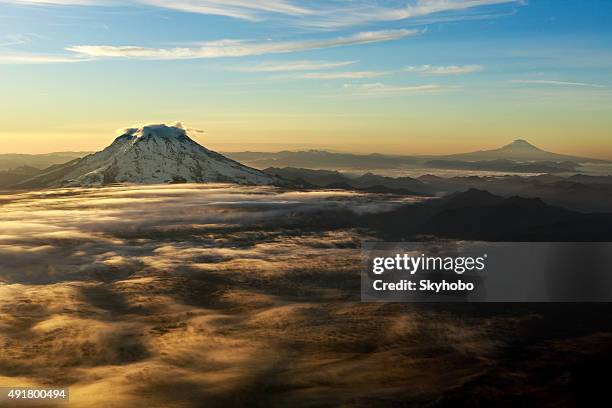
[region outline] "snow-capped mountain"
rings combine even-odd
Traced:
[[[606,161],[602,160],[575,156],[555,153],[546,151],[537,147],[523,139],[518,139],[500,148],[489,150],[482,150],[469,153],[457,154],[446,156],[446,158],[461,160],[508,160],[523,161],[527,162],[532,161],[552,161],[556,162],[569,161],[580,163],[605,163]]]
[[[191,182],[195,183],[212,182],[224,182],[254,185],[272,185],[277,179],[260,171],[243,165],[205,148],[190,138],[181,125],[171,126],[161,124],[129,129],[104,150],[62,165],[53,166],[43,173],[22,183],[23,187],[46,187],[99,186],[117,183],[134,183],[149,184]]]

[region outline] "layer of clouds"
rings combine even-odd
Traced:
[[[475,383],[497,369],[494,378],[533,380],[529,373],[505,365],[499,357],[508,346],[516,347],[518,333],[545,322],[571,327],[554,314],[547,320],[537,314],[503,309],[503,313],[488,312],[483,308],[419,307],[412,305],[359,303],[360,244],[376,238],[341,221],[352,214],[386,210],[402,203],[385,196],[332,191],[292,192],[270,188],[223,185],[173,185],[51,190],[0,196],[2,233],[0,239],[0,382],[5,386],[70,386],[71,407],[153,407],[250,406],[253,400],[266,406],[372,405],[372,401],[387,405],[437,401]],[[577,361],[597,354],[611,339],[605,332],[582,337],[579,342],[559,342],[559,330],[554,331],[557,344],[545,347],[551,361],[561,364],[571,355]],[[584,327],[583,316],[588,314],[590,321],[609,321],[609,311],[601,308],[600,313],[579,313],[579,327]],[[504,397],[503,380],[490,393]],[[536,347],[537,361],[542,361],[542,347]],[[566,366],[545,371],[565,373]]]
[[[378,196],[341,191],[283,191],[267,187],[245,187],[210,184],[206,185],[140,186],[86,190],[72,189],[35,192],[2,196],[3,212],[0,218],[3,228],[0,234],[0,281],[27,283],[49,283],[68,280],[93,279],[111,280],[128,276],[149,260],[155,259],[159,238],[195,240],[206,246],[216,246],[224,240],[231,241],[241,235],[245,245],[260,245],[258,236],[251,237],[244,229],[262,228],[261,237],[281,235],[287,229],[301,228],[307,219],[310,228],[320,228],[329,219],[349,218],[355,215],[393,209],[404,201],[380,200]],[[208,248],[212,258],[217,257],[218,249]],[[243,260],[242,252],[236,250]]]

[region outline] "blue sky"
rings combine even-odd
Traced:
[[[3,112],[0,152],[96,149],[108,144],[116,129],[139,123],[179,121],[203,131],[200,141],[220,149],[327,147],[342,150],[417,153],[459,151],[477,147],[493,147],[520,136],[551,149],[611,156],[610,133],[612,122],[612,1],[415,0],[364,1],[230,0],[89,0],[0,0],[0,106]]]

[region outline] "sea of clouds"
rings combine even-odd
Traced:
[[[225,185],[175,185],[167,186],[124,186],[95,189],[63,189],[0,195],[0,384],[6,386],[69,386],[74,407],[169,407],[281,405],[285,406],[340,405],[367,406],[433,399],[487,372],[518,327],[538,319],[537,315],[482,315],[477,317],[444,309],[391,304],[359,304],[360,247],[362,240],[375,239],[371,232],[352,227],[350,220],[356,215],[389,210],[410,200],[340,191],[291,192],[268,187],[245,187]]]

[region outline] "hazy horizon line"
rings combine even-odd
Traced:
[[[205,147],[223,154],[240,153],[260,153],[275,154],[283,152],[291,152],[296,153],[317,151],[338,154],[349,154],[361,156],[373,155],[377,155],[397,157],[418,157],[422,158],[433,157],[440,157],[494,150],[505,146],[517,140],[524,140],[538,148],[551,153],[573,156],[612,161],[612,157],[595,155],[593,156],[584,156],[585,153],[549,150],[541,147],[536,143],[532,143],[527,139],[517,138],[502,144],[490,147],[483,147],[471,150],[468,149],[445,153],[396,153],[384,152],[384,150],[367,152],[353,149],[353,150],[341,149],[347,144],[316,144],[294,143],[280,143],[254,142],[248,143],[252,148],[232,149],[228,147],[233,146],[244,146],[244,143],[209,143],[204,146]],[[17,152],[13,151],[7,152],[0,152],[0,156],[17,155],[37,156],[67,154],[82,154],[84,155],[96,153],[103,150],[107,145],[97,150],[68,150],[50,151],[37,153],[31,152]],[[389,143],[385,144],[385,148],[404,147],[408,145],[407,143]],[[359,146],[366,148],[369,146],[376,146],[380,147],[380,144],[362,143],[351,143],[352,147]],[[256,145],[269,147],[266,149],[253,149]],[[273,149],[272,146],[278,146]],[[202,143],[195,141],[202,145]]]

